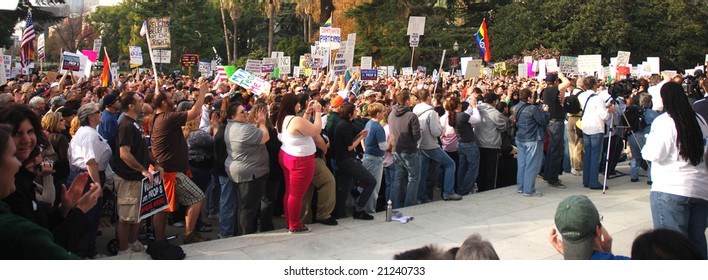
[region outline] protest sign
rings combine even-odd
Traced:
[[[134,68],[143,64],[142,51],[140,46],[129,46],[130,60],[130,68]]]
[[[38,38],[37,43],[37,60],[42,60],[45,56],[45,37],[44,33],[42,33],[36,38]]]
[[[468,79],[471,78],[480,76],[484,68],[483,65],[483,60],[479,59],[468,60],[466,65],[464,77]]]
[[[361,69],[361,80],[376,80],[378,75],[378,71],[375,69]]]
[[[626,66],[628,63],[629,65],[630,54],[632,53],[625,51],[618,51],[617,60],[617,64],[614,66]]]
[[[395,67],[393,66],[387,66],[387,76],[392,77],[396,76],[395,75]]]
[[[356,44],[356,33],[349,33],[347,37],[347,48],[345,52],[345,56],[347,67],[349,68],[353,67],[353,63],[354,55]]]
[[[96,52],[92,50],[83,50],[82,49],[81,54],[85,55],[88,59],[90,61],[94,63],[96,62],[98,56],[98,52]]]
[[[284,52],[278,52],[274,51],[272,52],[271,53],[271,58],[279,58],[284,56]]]
[[[424,35],[425,21],[426,17],[416,16],[410,16],[409,19],[407,33],[406,35],[413,35],[415,32],[419,35]]]
[[[460,60],[461,71],[461,75],[465,75],[463,74],[467,72],[466,71],[467,63],[473,59],[472,57],[461,57]]]
[[[7,77],[6,72],[4,69],[0,69],[0,85],[3,85],[7,83]],[[4,62],[4,59],[1,55],[0,57],[0,67],[2,66]]]
[[[259,95],[270,92],[270,83],[267,81],[257,77],[257,76],[246,71],[242,69],[238,69],[234,74],[230,76],[229,81],[230,81],[246,89],[251,91],[254,95]]]
[[[370,56],[362,56],[361,58],[360,65],[361,69],[372,69],[372,57]]]
[[[578,64],[577,57],[562,56],[561,55],[559,65],[560,69],[560,73],[561,72],[567,75],[574,74],[578,73],[577,68],[578,68]]]
[[[410,76],[413,75],[413,68],[411,67],[404,67],[401,69],[402,75],[406,76]]]
[[[258,60],[248,59],[245,67],[245,71],[250,72],[248,73],[259,74],[261,71],[262,60]]]
[[[526,68],[526,64],[524,63],[522,63],[517,65],[517,73],[520,79],[521,78],[525,78],[528,76],[527,73]]]
[[[171,59],[171,50],[153,50],[152,54],[152,58],[155,63],[170,63]]]
[[[602,56],[599,54],[595,55],[579,55],[577,59],[578,72],[592,75],[596,72],[602,71]]]
[[[94,39],[93,50],[94,51],[98,53],[100,53],[100,51],[102,44],[102,39],[100,38],[96,38],[98,39]]]
[[[385,66],[380,66],[376,68],[377,72],[377,76],[386,76],[388,72],[388,68]]]
[[[162,49],[160,48],[169,49],[170,47],[169,19],[169,17],[163,17],[159,18],[148,18],[149,31],[149,35],[151,43],[151,47],[154,49]]]
[[[673,70],[666,70],[661,72],[663,73],[661,74],[665,74],[671,79],[673,79],[678,74],[677,71]]]
[[[81,67],[81,60],[79,56],[75,54],[67,52],[64,52],[62,56],[61,68],[59,69],[75,72],[80,71]]]
[[[332,69],[333,73],[335,76],[339,76],[344,75],[347,69],[346,62],[346,60],[344,56],[344,53],[338,53],[336,56]]]
[[[210,76],[212,71],[211,70],[211,63],[210,61],[200,60],[199,63],[198,70],[202,75],[203,76]]]
[[[2,55],[2,63],[4,66],[4,68],[6,76],[8,79],[12,77],[11,75],[12,63],[12,57],[9,55]]]
[[[341,35],[341,28],[325,27],[320,27],[320,32],[319,41],[321,46],[328,47],[331,49],[337,49],[340,47]]]
[[[533,57],[531,56],[524,56],[523,59],[524,63],[533,63]]]
[[[647,62],[649,66],[649,72],[652,74],[659,74],[660,72],[660,58],[658,57],[647,57]]]
[[[546,69],[547,73],[557,73],[559,69],[557,60],[555,59],[550,59],[546,60]]]
[[[275,70],[275,65],[271,63],[263,63],[262,65],[261,63],[261,68],[260,73],[273,73]]]
[[[424,77],[426,76],[427,72],[427,67],[421,66],[417,66],[416,73],[417,77],[425,78]]]
[[[291,72],[291,57],[289,56],[285,56],[283,57],[279,57],[279,63],[278,63],[280,70],[280,74],[290,74]]]
[[[180,62],[183,66],[188,67],[190,67],[196,65],[198,65],[199,61],[199,56],[196,54],[183,54],[181,60],[180,58]]]
[[[294,66],[293,69],[293,77],[297,77],[301,76],[301,70],[299,66]]]
[[[52,83],[56,81],[56,77],[58,76],[58,72],[56,71],[48,71],[46,75],[47,75],[47,81],[48,83]]]
[[[142,181],[140,200],[140,210],[139,221],[143,220],[169,207],[169,205],[164,187],[163,179],[160,172],[152,172],[153,180],[153,184],[150,184],[148,178],[144,178]]]
[[[414,33],[410,35],[409,43],[410,47],[418,47],[419,45],[419,36],[421,36],[417,33]]]

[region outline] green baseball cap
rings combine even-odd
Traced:
[[[582,195],[574,195],[566,198],[559,203],[555,216],[555,225],[562,237],[564,249],[564,259],[576,259],[585,260],[589,259],[592,254],[596,229],[600,224],[599,212],[590,199]]]

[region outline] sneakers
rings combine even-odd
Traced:
[[[461,200],[462,198],[462,196],[458,194],[453,193],[452,195],[448,196],[443,195],[442,199],[446,201],[454,201]]]
[[[181,228],[185,227],[185,222],[183,221],[180,221],[173,223],[173,226],[176,227]]]
[[[518,195],[519,194],[522,194],[524,192],[521,190],[517,190]]]
[[[324,220],[317,220],[317,222],[322,224],[327,225],[333,226],[338,225],[338,224],[337,220],[333,217],[330,216],[330,217]]]
[[[193,231],[189,233],[183,238],[183,244],[189,244],[202,242],[212,240],[209,238],[201,236],[198,232],[194,231]]]
[[[572,168],[570,173],[575,176],[582,176],[582,171],[577,170],[573,169]]]
[[[197,231],[200,232],[211,232],[212,230],[212,226],[211,224],[202,222],[203,223],[198,224],[197,227]]]
[[[129,245],[129,249],[133,252],[143,252],[146,250],[146,246],[144,245],[139,241],[136,241],[130,244]]]
[[[129,248],[128,250],[122,251],[118,251],[117,254],[118,256],[123,255],[128,255],[132,254],[131,250]]]
[[[528,194],[524,193],[523,196],[526,197],[541,197],[544,195],[540,192],[534,192],[536,193]]]
[[[303,225],[301,228],[293,230],[289,230],[289,233],[293,234],[297,234],[306,233],[310,232],[310,230],[307,226]]]
[[[567,187],[563,184],[562,184],[560,180],[559,181],[552,183],[549,182],[548,184],[550,187],[561,188],[559,189],[564,189]]]
[[[364,211],[354,211],[353,216],[354,219],[365,220],[372,220],[375,218],[371,215],[370,215]]]
[[[640,180],[637,178],[635,179],[633,178],[629,180],[632,182],[637,182]]]

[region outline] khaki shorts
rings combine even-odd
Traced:
[[[136,223],[137,224],[140,210],[140,198],[142,185],[141,181],[126,180],[114,174],[114,182],[117,193],[117,206],[119,219],[121,222]]]

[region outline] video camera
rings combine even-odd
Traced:
[[[704,79],[706,76],[704,72],[700,70],[696,70],[693,75],[689,75],[685,77],[684,82],[685,82],[688,96],[696,97],[699,98],[703,96],[701,92],[700,80]]]
[[[623,80],[616,82],[610,85],[608,89],[608,93],[612,96],[613,99],[617,99],[617,97],[621,97],[626,98],[631,95],[634,89],[638,89],[640,86],[640,82],[635,78],[628,78]]]

